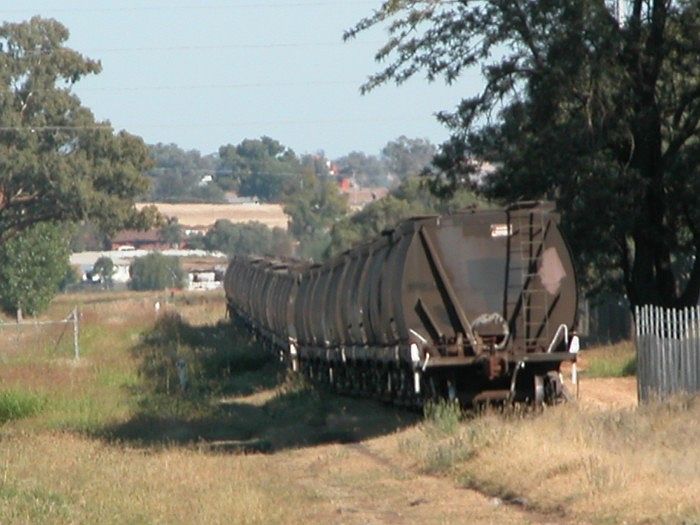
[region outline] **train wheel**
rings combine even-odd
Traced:
[[[534,375],[534,405],[539,406],[543,405],[545,401],[545,384],[544,377],[540,375]]]

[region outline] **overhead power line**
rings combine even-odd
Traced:
[[[287,82],[266,82],[244,83],[218,84],[201,84],[179,85],[139,86],[88,87],[82,88],[75,90],[80,92],[91,91],[122,91],[126,92],[141,91],[182,90],[213,89],[234,89],[278,87],[330,86],[350,85],[359,86],[362,81],[354,80],[343,80],[333,81],[317,80],[315,81]]]
[[[174,51],[178,52],[189,51],[210,51],[233,50],[254,50],[277,49],[312,48],[337,47],[350,45],[346,42],[342,41],[327,41],[325,42],[307,42],[244,44],[189,45],[159,46],[128,47],[120,48],[90,48],[79,50],[79,52],[91,54],[104,53],[128,53],[133,52],[137,53],[150,52]],[[48,50],[40,49],[34,50],[27,50],[23,53],[30,55],[44,55],[54,53],[55,49]],[[381,41],[359,41],[352,41],[352,45],[358,44],[375,46],[382,45]]]
[[[165,4],[146,6],[94,7],[75,6],[55,7],[30,6],[21,8],[0,9],[0,13],[6,13],[11,14],[32,12],[36,11],[49,12],[113,12],[179,10],[211,10],[265,8],[270,9],[276,9],[316,7],[333,7],[353,5],[367,5],[377,6],[379,1],[365,0],[348,0],[346,1],[333,1],[329,2],[317,1],[277,2],[272,3],[256,2],[230,4],[226,3],[214,4]]]
[[[286,120],[252,121],[209,123],[173,123],[143,124],[133,125],[131,129],[140,128],[180,128],[184,127],[195,128],[228,127],[236,128],[247,126],[270,125],[268,126],[283,125],[331,125],[353,123],[372,123],[407,122],[423,120],[425,116],[412,116],[355,118],[353,119],[341,118],[310,120]],[[25,131],[37,132],[42,131],[81,131],[115,129],[113,125],[101,125],[97,124],[89,126],[0,126],[0,132]]]
[[[133,52],[156,51],[197,51],[202,50],[209,51],[213,50],[262,49],[322,47],[333,47],[348,46],[350,43],[343,41],[327,41],[325,42],[309,42],[275,43],[247,44],[233,44],[227,45],[223,44],[213,45],[189,45],[167,46],[154,46],[115,48],[105,48],[87,49],[86,52],[97,53],[108,52]],[[382,45],[383,41],[364,41],[359,40],[351,42],[352,44],[377,45]]]

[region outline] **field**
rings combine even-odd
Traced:
[[[588,351],[582,355],[579,401],[542,410],[508,409],[462,414],[449,405],[432,406],[424,417],[369,401],[339,397],[315,389],[285,371],[275,357],[265,353],[234,324],[223,320],[224,303],[220,293],[165,296],[156,294],[67,295],[56,300],[46,317],[61,318],[78,303],[81,311],[81,360],[72,360],[72,334],[61,326],[18,329],[7,324],[0,331],[0,523],[527,523],[697,523],[700,519],[700,401],[686,397],[638,408],[630,345]],[[165,305],[156,316],[155,301]],[[178,370],[187,369],[185,382]]]
[[[256,221],[264,224],[271,228],[276,227],[287,229],[288,217],[284,214],[281,204],[182,204],[161,203],[137,203],[137,209],[150,204],[155,204],[160,212],[167,217],[177,217],[180,224],[185,227],[211,227],[218,219],[226,219],[234,223],[238,223]]]

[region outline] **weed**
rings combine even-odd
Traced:
[[[40,412],[46,406],[46,398],[37,394],[18,390],[7,390],[5,391],[0,391],[0,424],[4,423],[8,421],[30,417]]]
[[[424,418],[429,428],[446,435],[454,434],[459,427],[459,423],[462,417],[462,412],[458,403],[445,400],[440,400],[427,403],[424,408]]]
[[[431,474],[437,474],[444,473],[450,470],[458,467],[460,463],[468,459],[474,455],[474,451],[462,436],[455,436],[444,442],[437,443],[429,447],[423,460],[423,472]]]

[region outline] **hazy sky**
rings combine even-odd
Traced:
[[[342,32],[379,5],[381,0],[156,0],[124,2],[113,0],[26,0],[0,5],[0,19],[15,22],[37,15],[56,18],[70,29],[69,46],[103,63],[103,73],[80,81],[75,89],[85,105],[91,108],[99,119],[109,119],[114,126],[142,136],[148,143],[173,142],[184,148],[196,148],[206,154],[217,150],[219,146],[267,134],[300,153],[323,150],[332,158],[354,150],[377,153],[386,142],[402,135],[427,138],[439,144],[448,134],[433,116],[436,111],[453,108],[460,98],[474,93],[481,85],[477,73],[450,87],[417,78],[402,86],[386,85],[363,97],[358,90],[365,77],[379,68],[372,57],[385,38],[384,28],[362,34],[358,40],[342,43]]]

